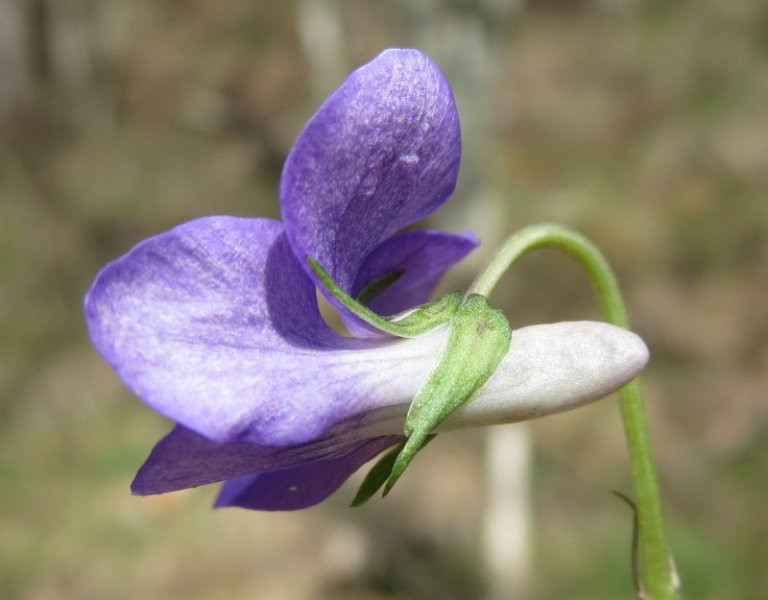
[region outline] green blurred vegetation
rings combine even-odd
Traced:
[[[4,105],[0,157],[0,597],[26,599],[93,598],[356,598],[478,598],[484,589],[478,535],[482,499],[481,431],[442,437],[423,454],[391,497],[351,511],[352,484],[320,507],[292,515],[207,510],[213,489],[136,499],[127,490],[132,474],[168,425],[132,397],[87,343],[81,308],[82,297],[98,268],[143,238],[186,219],[213,213],[278,217],[277,186],[281,161],[313,106],[307,66],[296,32],[294,4],[263,2],[112,2],[63,2],[105,28],[107,42],[89,43],[85,71],[73,60],[45,60],[50,40],[31,38],[41,49],[15,102]],[[464,152],[490,155],[483,177],[498,200],[488,209],[504,217],[503,231],[553,219],[585,231],[613,261],[626,290],[634,326],[652,348],[653,360],[644,375],[672,540],[688,599],[767,598],[768,407],[768,4],[760,0],[600,1],[530,2],[497,24],[499,76],[493,88],[492,135],[482,149],[466,144]],[[617,407],[609,401],[533,424],[535,451],[535,598],[632,598],[629,564],[630,514],[608,491],[629,488]],[[597,316],[583,275],[566,260],[544,253],[523,260],[494,296],[516,324]],[[399,8],[371,2],[342,2],[345,52],[350,68],[388,46],[415,45]],[[463,189],[446,213],[469,201],[472,191]],[[108,4],[117,10],[111,21],[98,11]],[[454,283],[465,286],[472,274],[462,271]]]

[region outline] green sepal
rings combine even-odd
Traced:
[[[404,432],[408,439],[396,458],[384,490],[384,496],[388,493],[433,430],[473,395],[491,377],[508,351],[511,338],[511,326],[502,312],[489,306],[486,296],[471,294],[451,319],[448,339],[438,363],[413,401],[406,418]]]
[[[369,306],[372,300],[400,279],[405,274],[405,269],[397,269],[368,283],[357,295],[355,299],[358,303],[365,306]]]
[[[339,303],[367,323],[386,333],[399,337],[409,338],[418,336],[449,321],[452,316],[458,309],[462,299],[462,293],[458,291],[449,293],[430,304],[426,304],[389,319],[383,318],[344,292],[340,287],[320,265],[311,257],[307,257],[308,262],[322,284]],[[388,285],[394,282],[399,275],[395,279],[388,281]]]
[[[370,500],[389,478],[397,457],[405,445],[405,440],[394,447],[382,456],[370,470],[361,484],[350,506],[355,507],[359,506]],[[428,436],[422,447],[425,447],[437,434],[433,434]]]

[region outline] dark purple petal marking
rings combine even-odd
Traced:
[[[291,245],[299,260],[311,255],[347,293],[354,285],[358,270],[374,248],[397,231],[431,213],[443,204],[454,188],[460,159],[460,137],[458,117],[450,86],[432,60],[417,50],[388,50],[350,75],[343,85],[325,102],[303,130],[286,161],[281,183],[282,212]]]

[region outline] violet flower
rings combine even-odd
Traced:
[[[191,221],[145,241],[101,270],[84,302],[93,344],[130,388],[148,404],[177,424],[156,446],[132,483],[134,494],[155,494],[224,481],[216,505],[287,511],[311,506],[329,496],[361,465],[403,439],[405,413],[435,365],[448,334],[445,325],[408,340],[377,333],[330,296],[355,337],[340,336],[322,320],[316,300],[317,278],[306,258],[314,258],[349,296],[356,296],[392,273],[401,275],[372,298],[367,305],[381,315],[392,315],[426,302],[443,273],[478,245],[475,236],[428,230],[400,231],[442,206],[454,188],[460,159],[459,122],[450,86],[430,58],[415,50],[389,50],[357,70],[321,107],[298,138],[285,164],[280,189],[283,221],[214,216]],[[635,334],[603,323],[579,322],[532,326],[513,331],[510,349],[486,384],[443,423],[439,430],[524,420],[572,408],[606,395],[634,377],[647,361],[647,349]]]

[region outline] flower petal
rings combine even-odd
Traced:
[[[349,293],[360,266],[374,248],[398,230],[436,210],[454,190],[460,157],[460,137],[458,117],[450,86],[435,64],[424,54],[415,50],[388,50],[351,74],[341,87],[321,106],[300,135],[286,161],[281,182],[282,212],[289,240],[300,262],[310,255]],[[305,263],[308,274],[314,275]]]
[[[578,321],[528,326],[513,331],[509,350],[494,374],[472,397],[436,428],[436,432],[529,420],[574,409],[604,397],[620,388],[639,374],[647,363],[649,356],[647,347],[641,338],[632,332],[603,322]],[[378,411],[367,415],[365,430],[380,435],[396,435],[402,432],[410,402],[392,400],[378,403]],[[443,342],[445,338],[445,328],[425,334]]]
[[[563,322],[551,324],[530,326],[513,331],[509,350],[496,372],[476,395],[451,415],[439,430],[522,421],[569,410],[606,396],[632,380],[645,366],[648,360],[648,350],[642,339],[632,332],[602,322]]]
[[[380,400],[377,408],[346,419],[313,442],[280,448],[248,443],[216,443],[179,425],[158,443],[138,473],[132,487],[134,492],[141,495],[167,492],[225,480],[234,480],[225,486],[216,506],[233,505],[270,510],[288,510],[308,506],[321,500],[331,493],[359,466],[386,448],[399,442],[410,400],[393,393]],[[479,392],[438,427],[439,431],[525,420],[571,409],[604,396],[628,382],[642,370],[648,358],[647,348],[640,338],[629,331],[603,323],[567,322],[527,327],[514,331],[509,352],[497,371]],[[441,332],[426,335],[441,343]]]
[[[357,469],[383,451],[401,441],[402,437],[388,436],[371,439],[344,455],[330,459],[304,464],[296,467],[237,478],[226,482],[222,488],[214,507],[234,506],[257,510],[298,510],[312,506],[324,500],[338,489]]]
[[[439,342],[433,335],[405,341],[365,341],[342,337],[330,330],[319,317],[314,288],[288,247],[280,223],[268,220],[213,217],[188,223],[142,243],[100,273],[86,299],[86,314],[93,343],[129,386],[152,407],[177,422],[215,441],[243,441],[276,446],[296,445],[316,439],[338,422],[393,401],[409,402],[425,378]]]
[[[354,298],[370,283],[397,271],[402,271],[402,275],[390,286],[383,290],[368,303],[368,307],[382,315],[393,315],[427,302],[440,279],[449,268],[460,261],[480,244],[479,240],[472,233],[458,234],[432,230],[406,232],[392,237],[382,243],[368,256],[358,273],[351,294]]]
[[[354,459],[347,457],[356,453],[373,439],[368,434],[364,420],[351,420],[344,427],[321,439],[310,443],[286,448],[270,447],[247,443],[220,443],[212,441],[182,426],[177,426],[156,445],[138,472],[132,484],[132,491],[139,495],[157,494],[194,487],[260,473],[290,470],[312,464],[329,464],[342,459],[349,461]],[[386,436],[389,446],[402,439],[397,436]]]
[[[529,420],[573,409],[605,397],[635,378],[647,363],[649,356],[647,347],[641,338],[632,332],[606,323],[581,321],[528,326],[513,331],[509,350],[494,374],[475,394],[436,428],[436,432]],[[410,404],[393,401],[379,404],[379,411],[368,416],[366,427],[380,435],[401,433]],[[426,335],[440,336],[444,332],[434,331]]]

